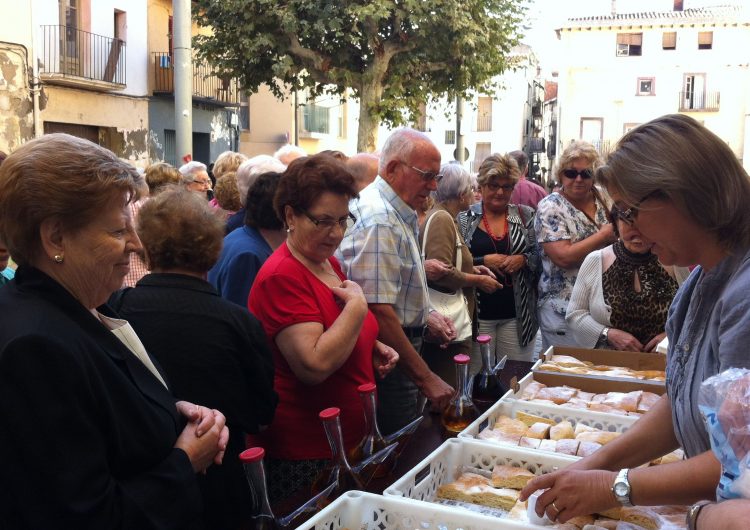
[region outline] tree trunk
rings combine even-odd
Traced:
[[[373,116],[372,109],[376,108],[380,100],[377,93],[379,92],[373,84],[367,85],[363,84],[362,88],[360,91],[360,102],[357,147],[357,152],[374,152],[376,148],[379,124],[379,119]]]

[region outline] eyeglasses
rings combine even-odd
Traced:
[[[567,178],[574,180],[580,175],[585,180],[593,178],[593,171],[590,169],[586,169],[579,171],[573,168],[569,168],[562,171],[563,175]]]
[[[639,208],[642,203],[660,192],[656,190],[647,194],[629,208],[625,210],[620,210],[617,206],[613,205],[613,209],[616,215],[617,219],[621,220],[628,225],[632,226],[637,218]]]
[[[338,219],[327,217],[320,219],[313,217],[308,211],[302,210],[305,215],[318,229],[330,231],[335,227],[338,226],[345,231],[353,226],[356,221],[356,217],[350,213],[347,215]]]
[[[515,185],[513,184],[506,184],[502,185],[492,182],[494,183],[489,183],[485,184],[485,187],[492,192],[495,193],[499,190],[502,189],[504,193],[513,192]]]
[[[423,181],[428,182],[434,181],[438,183],[443,179],[443,175],[438,173],[427,171],[422,170],[418,168],[405,163],[406,162],[400,162],[404,165],[420,174]]]
[[[200,179],[196,179],[191,182],[193,182],[200,185],[206,186],[210,186],[211,182],[210,179],[206,179],[204,180]]]

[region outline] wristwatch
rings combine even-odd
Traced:
[[[686,517],[686,523],[688,530],[696,530],[698,517],[702,509],[707,505],[713,503],[707,500],[703,500],[696,503],[689,507]]]
[[[629,469],[625,468],[625,469],[620,470],[616,477],[612,487],[612,491],[617,501],[621,503],[623,506],[632,507],[633,505],[630,498],[631,494],[631,486],[628,480]]]
[[[604,327],[600,335],[600,339],[602,340],[605,345],[608,344],[608,333],[610,329],[609,327]]]

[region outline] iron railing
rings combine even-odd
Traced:
[[[119,39],[106,37],[68,26],[60,25],[42,25],[42,62],[40,70],[42,73],[59,74],[120,85],[126,85],[126,43]]]
[[[476,132],[487,132],[492,130],[492,115],[482,115],[477,117],[477,125]]]
[[[201,101],[215,103],[227,106],[239,106],[241,102],[241,91],[237,80],[229,77],[221,77],[215,74],[214,69],[207,63],[193,62],[193,83],[192,90],[193,98]],[[154,74],[153,94],[174,94],[174,77],[173,56],[167,52],[156,52],[151,54]]]
[[[679,93],[679,111],[719,111],[720,101],[720,92],[716,91],[709,92],[707,91],[683,91]]]
[[[316,133],[329,134],[330,130],[330,108],[313,104],[306,104],[302,106],[303,123],[304,131],[311,133]]]

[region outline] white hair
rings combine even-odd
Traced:
[[[267,155],[258,155],[247,160],[240,165],[236,172],[237,184],[241,202],[244,208],[246,201],[246,197],[249,188],[259,175],[268,172],[276,172],[281,173],[286,170],[286,166],[274,157]]]
[[[280,148],[272,156],[284,164],[287,165],[293,160],[297,158],[307,156],[307,152],[305,150],[298,146],[290,144],[286,144]]]
[[[427,143],[433,146],[433,142],[423,133],[410,128],[399,128],[392,132],[386,141],[381,151],[379,162],[379,174],[383,176],[388,165],[392,160],[407,161],[413,151],[423,143]]]
[[[202,172],[207,172],[207,166],[199,161],[191,161],[179,167],[179,171],[182,177],[182,182],[185,184],[195,181],[195,176]]]

